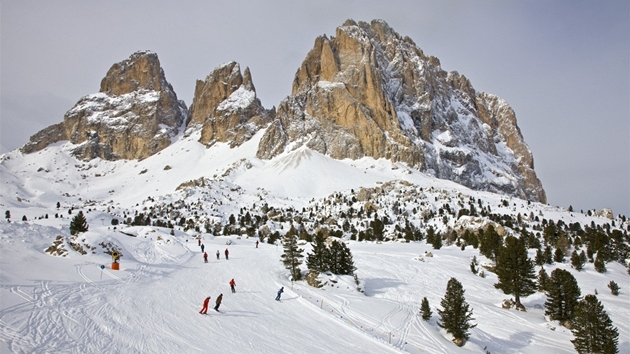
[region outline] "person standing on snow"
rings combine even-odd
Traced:
[[[216,257],[218,261],[220,258],[220,253],[218,249],[216,252]]]
[[[203,306],[200,312],[198,313],[203,314],[207,314],[209,299],[210,301],[210,296],[208,296],[204,301]]]
[[[198,246],[201,246],[201,240],[202,239],[198,238]]]
[[[278,291],[277,296],[275,300],[278,301],[280,301],[281,295],[283,292],[284,287],[280,287],[282,288]]]
[[[201,246],[201,252],[204,252],[204,248],[205,248],[204,244],[201,244],[200,248]]]
[[[225,253],[224,251],[226,260],[230,259],[228,258],[229,256],[229,252],[227,248],[226,247]]]
[[[258,239],[255,244],[256,246],[257,249],[259,244],[259,243]]]
[[[234,279],[230,279],[232,280],[229,283],[229,284],[231,288],[232,293],[235,293],[235,284],[236,286]]]
[[[221,294],[217,297],[216,302],[216,306],[214,308],[215,311],[219,312],[219,307],[221,303],[223,295],[224,294]]]
[[[207,263],[208,263],[208,255],[205,251],[203,257],[204,258],[204,262]]]

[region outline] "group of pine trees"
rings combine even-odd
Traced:
[[[345,243],[335,240],[331,242],[330,247],[326,245],[326,240],[323,232],[318,231],[312,243],[312,253],[309,253],[306,260],[308,269],[319,273],[328,272],[340,275],[353,275],[356,269],[351,252]],[[302,280],[302,275],[300,267],[302,263],[304,249],[299,248],[298,241],[297,232],[293,226],[283,237],[282,241],[284,252],[281,256],[282,262],[290,273],[293,280]]]

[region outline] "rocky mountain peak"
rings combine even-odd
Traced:
[[[515,115],[507,103],[495,96],[477,92],[466,77],[456,72],[448,73],[441,69],[439,59],[425,55],[410,38],[401,36],[382,20],[375,20],[369,23],[349,20],[336,29],[335,37],[319,36],[295,75],[291,95],[280,103],[275,120],[268,128],[260,143],[257,157],[268,159],[288,149],[296,149],[303,145],[337,159],[357,159],[367,156],[401,162],[441,178],[448,179],[475,189],[502,193],[542,202],[546,201],[544,190],[533,169],[533,158],[518,128]]]
[[[239,63],[230,62],[216,68],[208,75],[204,81],[197,80],[193,102],[190,108],[189,127],[201,127],[200,143],[209,146],[217,142],[229,142],[232,147],[237,146],[246,141],[257,131],[269,122],[274,116],[274,110],[266,110],[257,97],[250,70],[247,67],[242,75]]]
[[[113,65],[101,82],[100,92],[81,98],[74,107],[65,114],[63,122],[49,127],[35,134],[21,150],[26,153],[38,151],[55,142],[67,140],[76,145],[73,152],[78,158],[87,160],[99,157],[106,160],[129,159],[143,159],[156,153],[170,145],[172,137],[177,134],[187,115],[187,109],[184,103],[178,99],[170,84],[166,80],[157,55],[149,51],[140,51],[133,54],[127,59]]]

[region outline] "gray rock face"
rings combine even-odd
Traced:
[[[229,142],[230,146],[235,147],[250,139],[257,131],[268,123],[275,116],[275,110],[266,110],[257,97],[249,68],[245,69],[244,75],[241,74],[239,63],[231,62],[219,67],[209,74],[204,81],[198,80],[196,84],[194,97],[190,110],[188,126],[201,126],[201,136],[199,141],[208,147],[217,142]]]
[[[101,83],[100,92],[81,98],[77,104],[65,114],[63,122],[46,128],[31,137],[30,142],[20,148],[25,154],[40,150],[52,143],[67,140],[77,145],[73,153],[79,158],[87,160],[98,157],[108,160],[127,159],[143,159],[156,153],[170,145],[172,137],[177,134],[187,115],[187,109],[184,103],[178,100],[171,86],[166,80],[157,55],[149,51],[141,51],[135,53],[125,60],[112,66]]]
[[[267,160],[290,148],[304,146],[338,159],[356,159],[367,156],[401,162],[444,179],[448,179],[477,190],[484,190],[516,196],[533,201],[546,202],[545,192],[534,170],[532,155],[519,130],[514,112],[505,101],[493,95],[476,92],[467,78],[455,72],[448,73],[441,69],[438,58],[426,56],[409,37],[402,37],[382,21],[375,20],[370,23],[349,21],[336,29],[335,37],[320,36],[295,75],[292,94],[280,103],[275,120],[269,126],[259,145],[257,156]]]

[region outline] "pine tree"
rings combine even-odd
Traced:
[[[543,251],[542,251],[539,247],[536,252],[535,259],[534,261],[537,266],[541,266],[542,267],[545,263],[545,259]]]
[[[330,270],[330,251],[326,245],[324,235],[322,231],[318,231],[312,244],[312,253],[308,253],[306,261],[308,269],[320,273]]]
[[[572,342],[577,352],[581,354],[599,353],[606,354],[614,354],[618,352],[618,332],[617,328],[613,326],[612,322],[597,297],[589,294],[575,306],[575,316],[572,322],[572,332],[575,338]]]
[[[498,249],[502,246],[502,238],[496,231],[494,227],[490,225],[483,234],[483,236],[480,240],[480,245],[479,250],[481,254],[495,261],[497,256]]]
[[[602,257],[601,258],[598,251],[594,264],[594,267],[596,271],[600,273],[604,273],[608,270],[606,268],[605,262]]]
[[[546,246],[544,251],[543,254],[544,257],[543,257],[546,264],[553,264],[553,254],[552,250],[550,246]]]
[[[330,252],[330,271],[335,274],[346,275],[352,275],[356,269],[354,266],[352,255],[349,249],[344,242],[337,241],[333,241],[331,245]]]
[[[431,311],[428,299],[425,296],[422,300],[421,305],[420,312],[423,320],[428,321],[429,321],[432,316],[432,311]]]
[[[611,280],[608,285],[608,287],[611,291],[611,294],[618,297],[620,288],[619,285],[617,283]]]
[[[71,235],[75,235],[79,233],[88,231],[89,227],[89,226],[86,219],[83,214],[82,211],[78,211],[80,212],[71,220],[70,227],[69,227]]]
[[[470,269],[473,274],[477,274],[478,270],[476,267],[477,263],[477,261],[476,256],[473,256],[473,260],[472,258],[470,265]]]
[[[451,278],[447,284],[446,292],[440,303],[443,309],[437,310],[442,319],[437,322],[438,326],[444,329],[453,336],[453,340],[458,346],[462,346],[469,337],[468,329],[476,327],[468,322],[475,319],[472,318],[472,310],[469,309],[469,306],[464,297],[464,290],[462,285],[456,278]]]
[[[505,246],[502,246],[499,250],[497,258],[496,272],[499,282],[495,284],[495,287],[502,290],[507,294],[513,294],[515,298],[516,306],[523,307],[520,301],[520,295],[527,296],[536,292],[535,273],[533,262],[528,258],[527,249],[523,240],[509,235],[505,240]]]
[[[538,281],[537,279],[538,285],[538,291],[543,292],[548,290],[549,279],[549,275],[547,273],[544,268],[541,268],[538,275]]]
[[[555,252],[554,253],[554,261],[558,263],[563,263],[564,261],[564,257],[565,257],[564,253],[561,248],[556,248]]]
[[[547,315],[553,320],[557,320],[563,323],[572,319],[574,315],[574,310],[581,292],[576,280],[568,271],[561,269],[555,269],[551,274],[546,294],[547,298],[545,304],[546,308],[545,315]]]
[[[583,269],[584,265],[586,261],[586,257],[585,254],[583,259],[579,253],[578,255],[577,250],[574,250],[571,256],[571,266],[578,271],[584,270]],[[582,256],[584,254],[583,250],[582,252]]]
[[[283,238],[282,241],[284,252],[281,256],[283,264],[284,264],[286,269],[290,271],[293,280],[301,280],[301,270],[299,266],[302,264],[303,250],[298,247],[297,242],[297,238],[295,234],[291,232],[287,232]]]

